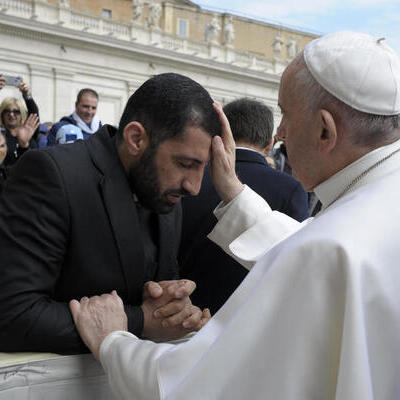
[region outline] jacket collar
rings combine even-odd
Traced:
[[[256,162],[268,166],[268,164],[264,157],[264,156],[257,152],[249,149],[236,149],[236,161],[243,162]]]

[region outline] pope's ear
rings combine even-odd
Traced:
[[[324,153],[328,153],[332,151],[335,147],[337,142],[337,128],[335,120],[332,114],[328,111],[324,109],[320,109],[320,119],[321,123],[320,130],[319,143],[319,147],[320,151]]]
[[[148,144],[148,138],[146,130],[141,123],[136,121],[133,121],[126,125],[123,132],[123,136],[126,148],[131,155],[136,157],[138,156],[140,157],[146,148]]]

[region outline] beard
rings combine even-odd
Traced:
[[[166,214],[171,212],[175,204],[168,200],[168,195],[188,195],[190,193],[183,189],[168,189],[161,193],[160,185],[157,168],[155,160],[157,149],[151,148],[147,148],[140,159],[131,166],[128,173],[128,178],[130,186],[133,192],[137,197],[141,205],[159,214]]]

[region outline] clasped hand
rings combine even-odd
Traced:
[[[202,310],[192,304],[189,296],[195,288],[194,282],[187,280],[179,280],[177,281],[148,282],[144,285],[142,309],[144,314],[144,326],[142,336],[154,340],[173,340],[184,336],[189,332],[198,330],[207,323],[211,316],[208,309]],[[83,341],[98,360],[100,345],[107,335],[114,331],[127,330],[127,318],[121,298],[117,294],[115,290],[109,294],[104,294],[100,296],[84,297],[79,301],[71,300],[69,304],[75,325]]]
[[[208,309],[203,311],[192,304],[189,297],[196,287],[194,282],[189,280],[147,282],[144,287],[142,308],[144,315],[144,323],[143,336],[150,339],[157,340],[168,340],[180,338],[190,332],[198,330],[209,320],[210,314]]]

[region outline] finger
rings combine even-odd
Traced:
[[[185,299],[180,299],[171,301],[165,305],[155,310],[153,314],[155,318],[166,318],[178,313],[180,313],[186,306],[191,304],[189,298],[183,298]]]
[[[209,309],[207,308],[203,310],[200,322],[200,326],[199,329],[201,329],[211,318],[211,314]]]
[[[25,122],[27,124],[32,124],[36,123],[39,119],[37,115],[38,114],[29,114]]]
[[[180,299],[184,297],[190,296],[193,292],[195,290],[196,286],[195,282],[190,280],[185,279],[181,279],[174,285],[169,286],[167,290],[168,292],[173,298]]]
[[[184,328],[189,329],[200,329],[201,325],[202,312],[198,307],[192,306],[191,307],[191,312],[189,316],[183,320],[182,325]]]
[[[74,299],[69,302],[69,306],[71,313],[73,317],[74,323],[76,323],[76,321],[77,317],[80,312],[81,305],[80,304],[77,300]]]
[[[226,157],[225,152],[225,148],[221,137],[219,136],[214,136],[212,139],[212,158],[211,162],[215,164],[215,160],[224,160]]]
[[[197,324],[196,321],[197,320],[193,320],[191,326],[186,326],[185,322],[184,320],[183,326],[188,329],[190,329],[193,331],[197,331],[201,329],[211,318],[210,310],[208,309],[204,309],[200,314],[200,319]]]
[[[183,310],[178,313],[176,313],[169,317],[164,319],[162,322],[162,326],[167,327],[172,327],[181,325],[187,329],[191,329],[199,324],[202,314],[199,308],[192,305],[186,305]]]
[[[157,298],[161,296],[163,292],[163,290],[159,284],[153,281],[149,281],[145,283],[144,288],[144,296],[142,297],[147,297],[149,296],[153,298]]]
[[[214,102],[213,104],[214,108],[218,115],[220,120],[221,126],[221,137],[223,142],[226,149],[235,149],[235,144],[229,122],[224,112],[223,111],[222,107],[218,102]]]
[[[80,305],[85,304],[89,302],[89,298],[86,296],[82,297],[80,300],[80,304],[82,304]]]
[[[118,295],[116,290],[114,290],[111,292],[111,296],[123,307],[124,307],[124,305],[123,301],[119,295]]]

